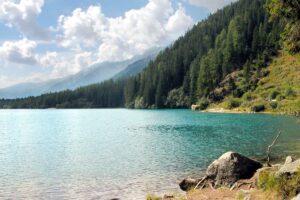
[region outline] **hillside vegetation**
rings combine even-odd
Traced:
[[[292,1],[278,0],[241,0],[220,10],[195,26],[183,36],[163,51],[139,74],[124,80],[111,80],[70,91],[41,95],[43,96],[11,100],[0,100],[0,108],[85,108],[112,108],[116,107],[139,108],[188,108],[193,104],[197,104],[201,110],[210,107],[224,107],[230,109],[240,109],[258,111],[294,112],[299,106],[299,72],[298,67],[299,61],[298,46],[300,38],[299,27],[299,9]]]
[[[223,101],[211,104],[208,109],[216,110],[223,109],[246,112],[269,112],[291,114],[296,115],[300,115],[300,54],[292,55],[286,52],[281,52],[263,71],[264,76],[258,82],[256,88],[245,93],[240,97],[238,97],[233,94],[227,96]],[[240,82],[243,76],[241,71],[235,73],[234,79],[238,89],[244,84]]]

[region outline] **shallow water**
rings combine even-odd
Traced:
[[[237,114],[219,114],[194,112],[187,110],[139,110],[109,109],[107,110],[0,110],[0,199],[110,199],[114,198],[127,199],[145,199],[145,194],[150,193],[179,192],[178,184],[181,179],[187,176],[198,175],[214,159],[226,151],[233,150],[252,157],[264,157],[266,147],[281,130],[283,133],[273,151],[273,155],[280,156],[300,154],[300,125],[295,118],[284,116]]]

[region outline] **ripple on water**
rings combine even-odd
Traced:
[[[265,148],[273,139],[280,129],[283,133],[279,142],[274,148],[274,155],[298,154],[300,149],[299,133],[300,127],[292,117],[261,115],[225,114],[200,113],[187,110],[169,110],[153,111],[114,109],[110,110],[4,110],[0,112],[0,199],[109,199],[113,198],[130,199],[143,199],[147,193],[158,193],[179,192],[178,184],[181,179],[188,176],[200,176],[201,170],[205,169],[210,162],[226,151],[233,150],[249,156],[259,157],[265,154]]]

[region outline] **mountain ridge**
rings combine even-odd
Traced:
[[[272,13],[266,9],[266,4],[274,1],[266,0],[239,0],[209,16],[206,20],[200,22],[171,45],[159,53],[157,57],[144,69],[138,74],[127,79],[109,80],[99,84],[95,84],[75,90],[43,95],[39,97],[7,101],[0,101],[0,107],[7,108],[46,108],[50,107],[65,108],[79,108],[83,107],[94,108],[114,108],[118,107],[137,108],[188,108],[193,104],[197,104],[201,109],[205,109],[212,104],[219,104],[223,102],[228,102],[228,107],[240,107],[244,102],[234,101],[238,99],[247,99],[250,93],[258,88],[261,80],[267,76],[269,63],[279,56],[279,51],[285,48],[285,41],[291,38],[282,38],[284,27],[293,26],[297,29],[298,19],[289,23],[284,17],[271,17]],[[256,105],[250,108],[254,111],[264,111],[266,106]],[[250,99],[256,101],[263,99],[267,102],[264,96],[253,95]],[[299,89],[292,89],[294,93],[299,94]],[[238,77],[230,75],[238,72]],[[294,16],[298,17],[296,9]],[[292,40],[297,40],[294,34]],[[297,59],[297,55],[290,55]]]

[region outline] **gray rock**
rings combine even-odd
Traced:
[[[200,106],[198,105],[193,104],[191,107],[191,110],[196,111],[200,109]]]
[[[294,174],[299,170],[300,166],[300,159],[298,160],[297,160],[293,162],[286,164],[285,164],[281,167],[277,173],[277,175],[292,175]]]
[[[289,157],[286,157],[285,164],[289,164],[295,161],[291,156],[287,156]]]
[[[195,187],[200,180],[201,179],[197,179],[188,178],[184,179],[184,180],[180,182],[179,187],[180,185],[181,190],[186,191],[187,191]]]
[[[297,195],[297,196],[292,199],[293,200],[300,200],[300,194]]]
[[[224,154],[220,157],[220,158],[214,161],[208,168],[205,174],[209,177],[207,178],[214,180],[216,186],[224,185],[227,186],[231,186],[237,181],[241,179],[248,179],[252,177],[258,169],[262,167],[262,164],[256,161],[234,152],[228,152]]]

